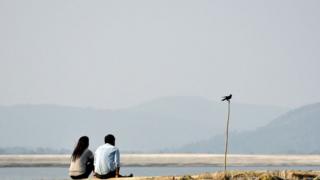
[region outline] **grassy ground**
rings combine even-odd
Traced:
[[[320,171],[293,171],[290,170],[286,171],[228,171],[227,178],[225,179],[237,180],[320,180]],[[214,173],[209,173],[196,175],[176,176],[170,176],[148,177],[141,177],[125,178],[121,178],[121,180],[198,180],[202,179],[211,180],[225,180],[224,172],[216,172]],[[96,180],[95,178],[91,178],[91,180]]]

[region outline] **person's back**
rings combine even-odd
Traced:
[[[97,148],[99,149],[97,149],[95,152],[94,161],[94,172],[100,175],[105,175],[111,172],[115,172],[120,166],[120,156],[118,148],[108,143],[107,143]]]
[[[87,163],[89,162],[93,163],[93,153],[88,149],[86,149],[79,158],[75,158],[77,159],[71,161],[69,171],[69,175],[72,176],[79,176],[86,173],[87,167]]]
[[[128,176],[124,176],[120,175],[120,155],[119,150],[115,145],[115,137],[111,134],[108,135],[104,137],[105,144],[99,147],[98,148],[95,152],[94,161],[94,176],[100,179],[105,179],[115,177],[130,177],[134,176],[131,174]]]
[[[69,170],[69,174],[72,179],[80,179],[87,178],[93,170],[93,158],[94,160],[93,153],[88,149],[89,143],[89,138],[86,136],[81,136],[72,154],[71,159]]]

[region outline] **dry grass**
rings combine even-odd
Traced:
[[[320,171],[296,171],[289,170],[285,171],[228,171],[227,177],[226,179],[223,172],[207,173],[196,175],[174,176],[169,176],[149,177],[142,177],[124,178],[120,179],[123,180],[223,180],[227,179],[234,180],[320,180]],[[91,178],[91,180],[96,180],[95,178]]]

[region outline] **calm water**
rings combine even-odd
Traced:
[[[21,168],[0,168],[0,179],[3,180],[55,180],[70,179],[68,176],[68,168],[62,167],[27,167]],[[121,174],[128,174],[132,173],[136,176],[151,176],[172,175],[177,175],[194,174],[208,172],[218,171],[222,171],[224,167],[123,167],[121,170]],[[281,167],[273,166],[271,167],[230,167],[227,169],[234,170],[282,170],[289,169],[310,170],[320,170],[320,166],[299,166]]]

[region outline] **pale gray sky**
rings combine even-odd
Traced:
[[[222,95],[232,92],[236,101],[253,104],[264,104],[293,107],[320,101],[320,0],[256,0],[212,1],[193,0],[125,1],[43,0],[0,0],[0,105],[34,103],[32,104],[55,104],[103,108],[116,108],[129,106],[163,96],[200,96],[219,101]]]

